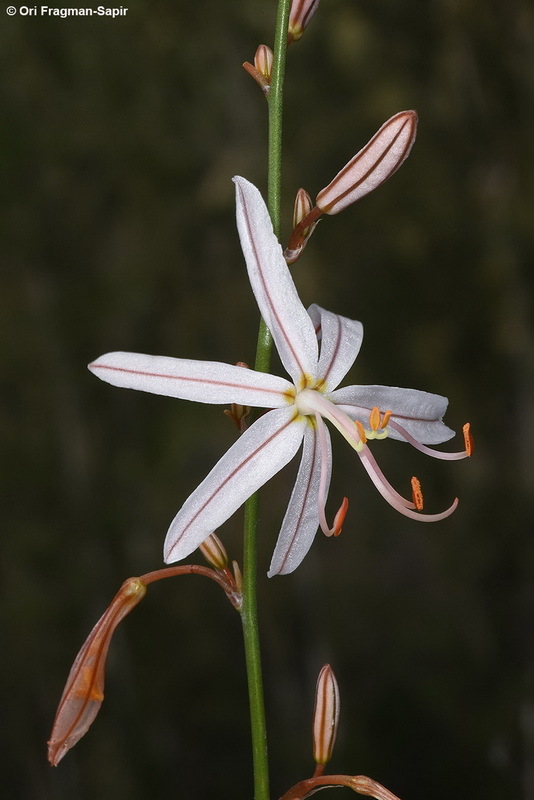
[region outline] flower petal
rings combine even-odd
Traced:
[[[272,335],[284,366],[299,389],[305,384],[307,376],[316,377],[318,351],[317,340],[312,323],[298,295],[279,243],[275,235],[267,208],[259,191],[242,177],[235,177],[237,226],[252,288],[262,316]]]
[[[308,312],[315,328],[317,336],[321,338],[320,355],[317,374],[318,379],[325,382],[327,392],[332,391],[342,380],[354,362],[359,352],[363,338],[363,325],[358,321],[350,319],[326,310],[314,304],[309,307]]]
[[[96,376],[113,385],[199,402],[218,404],[233,403],[258,407],[273,408],[282,407],[291,401],[295,388],[283,378],[220,362],[198,361],[134,353],[112,352],[100,357],[88,367]]]
[[[318,510],[318,502],[321,474],[321,453],[316,428],[308,424],[305,431],[302,457],[296,480],[272,558],[268,576],[291,573],[299,566],[311,547],[319,525]],[[331,448],[330,437],[325,425],[326,441],[328,450],[326,487],[324,494],[327,495],[330,480],[331,466]]]
[[[208,475],[186,501],[171,524],[164,545],[164,559],[168,564],[177,561],[188,555],[201,544],[212,531],[220,527],[244,502],[249,497],[292,459],[301,443],[306,422],[303,417],[297,416],[293,407],[273,410],[262,416],[248,429],[241,436],[219,461]]]
[[[382,411],[391,410],[394,418],[418,441],[425,444],[437,444],[448,440],[454,436],[454,432],[441,421],[448,404],[447,398],[435,394],[413,389],[375,385],[363,386],[355,385],[336,390],[331,395],[331,400],[342,408],[351,418],[360,420],[364,426],[368,425],[370,411],[375,405]],[[389,434],[392,439],[402,440],[402,436],[390,427]]]

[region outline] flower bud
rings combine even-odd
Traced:
[[[318,677],[316,689],[316,695],[313,724],[313,757],[317,764],[323,765],[330,761],[337,733],[339,717],[340,703],[338,685],[333,671],[329,664],[325,664],[321,670]]]
[[[303,33],[319,4],[319,0],[293,0],[290,12],[288,28],[288,44],[301,38]]]
[[[205,559],[211,566],[220,571],[225,570],[228,565],[228,557],[226,551],[222,542],[216,534],[214,532],[206,538],[199,547]]]
[[[260,45],[256,51],[254,59],[254,64],[245,61],[242,66],[254,79],[262,89],[266,96],[270,89],[272,75],[273,57],[273,52],[267,45]]]
[[[70,748],[74,746],[86,733],[100,709],[104,696],[105,666],[109,647],[112,636],[119,623],[140,601],[146,593],[146,587],[140,578],[130,578],[125,581],[107,609],[89,635],[76,658],[70,672],[60,701],[48,746],[48,760],[53,766],[57,765]]]
[[[273,57],[273,52],[270,47],[262,44],[257,48],[254,59],[254,65],[258,72],[262,74],[269,85],[272,77]]]
[[[302,188],[300,188],[297,193],[295,200],[293,218],[293,228],[297,227],[310,213],[314,205],[308,192]],[[307,229],[302,233],[306,234]]]
[[[371,139],[336,176],[329,185],[320,191],[316,199],[317,205],[323,213],[332,215],[339,212],[379,186],[397,170],[408,156],[416,136],[417,116],[416,111],[403,111],[390,118]]]
[[[298,190],[295,200],[293,218],[293,231],[290,243],[294,246],[289,246],[284,252],[284,256],[288,264],[292,264],[297,260],[307,243],[316,226],[317,222],[312,220],[306,227],[302,228],[301,225],[312,212],[314,205],[309,194],[302,188]]]

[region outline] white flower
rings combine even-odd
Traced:
[[[422,515],[422,497],[418,481],[412,478],[413,500],[406,499],[393,489],[380,470],[366,441],[389,437],[407,441],[417,448],[438,458],[454,459],[466,457],[470,439],[466,431],[466,451],[451,454],[433,451],[425,445],[445,442],[455,434],[441,421],[447,406],[447,398],[417,390],[380,386],[351,386],[341,389],[336,388],[354,362],[363,340],[362,324],[313,305],[307,310],[302,305],[273,229],[266,206],[258,190],[244,178],[236,177],[237,224],[251,285],[262,316],[272,334],[282,362],[292,380],[223,363],[119,352],[105,354],[88,366],[96,376],[114,385],[206,403],[243,405],[270,409],[247,429],[188,498],[170,525],[164,545],[165,562],[171,563],[188,556],[213,531],[221,526],[247,499],[292,459],[303,443],[301,463],[270,566],[269,575],[290,573],[300,564],[310,547],[319,525],[326,535],[339,534],[348,504],[345,498],[331,528],[325,520],[325,507],[330,479],[332,458],[329,432],[323,420],[328,420],[353,447],[378,490],[392,507],[410,518],[429,521],[442,519],[455,511],[457,500],[441,514]]]

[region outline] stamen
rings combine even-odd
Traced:
[[[411,502],[402,497],[399,493],[394,490],[378,467],[367,446],[359,454],[362,463],[369,475],[376,488],[382,496],[392,507],[405,516],[423,522],[432,522],[444,519],[454,512],[458,504],[457,497],[450,506],[442,512],[435,514],[425,514],[420,512],[417,508],[416,504],[417,496],[414,496],[414,502]]]
[[[411,478],[412,496],[413,502],[417,511],[422,511],[424,506],[423,496],[420,482],[418,478],[414,476]]]
[[[344,497],[342,502],[334,518],[332,529],[332,534],[335,538],[341,534],[346,515],[348,510],[349,502],[347,497]]]
[[[367,472],[373,483],[380,493],[388,503],[398,510],[398,505],[415,510],[415,504],[411,501],[405,498],[393,488],[381,470],[376,461],[369,448],[367,447],[358,453],[363,464]]]
[[[362,444],[365,444],[367,441],[365,430],[362,424],[359,420],[355,420],[355,424]]]
[[[379,427],[380,423],[380,411],[378,406],[374,406],[371,410],[369,416],[370,426],[373,431],[377,431]]]
[[[392,410],[386,410],[383,415],[382,422],[380,423],[380,427],[384,429],[387,425],[392,415]]]
[[[389,427],[399,433],[403,438],[406,441],[419,451],[434,458],[444,460],[457,460],[465,458],[470,455],[466,441],[466,449],[458,452],[446,452],[433,449],[421,443],[414,437],[402,426],[395,420],[390,420]],[[471,439],[471,449],[473,444]],[[465,430],[464,437],[465,439]]]
[[[465,449],[467,456],[471,456],[473,452],[474,448],[474,441],[472,436],[470,432],[470,422],[465,423],[462,429],[464,437]]]

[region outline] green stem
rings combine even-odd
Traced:
[[[257,600],[257,540],[258,518],[258,494],[256,493],[245,504],[243,575],[243,602],[241,613],[249,695],[254,777],[254,800],[269,800],[269,779],[265,712],[258,625]],[[276,235],[280,236],[282,129],[282,103],[287,34],[291,0],[279,0],[275,33],[273,70],[271,88],[268,96],[269,114],[268,195],[268,206]],[[261,319],[258,337],[255,366],[255,370],[268,371],[273,340],[265,324]]]

